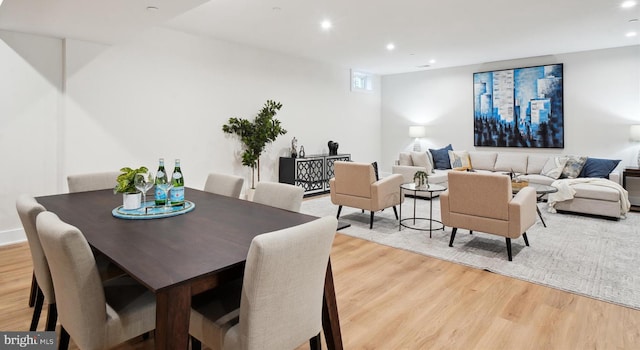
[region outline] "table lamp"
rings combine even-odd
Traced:
[[[414,147],[413,150],[418,152],[421,151],[421,147],[419,139],[426,136],[426,128],[423,126],[410,126],[409,131],[409,135],[410,137],[415,139],[414,143]],[[639,131],[640,133],[640,128]]]
[[[640,125],[631,125],[630,130],[630,137],[631,141],[640,142]],[[640,166],[640,153],[639,151],[637,158],[637,164],[639,168]]]

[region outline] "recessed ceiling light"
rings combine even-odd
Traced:
[[[432,59],[428,62],[431,64],[437,63],[436,62],[436,60],[435,59]]]
[[[271,10],[275,11],[279,11],[283,8],[279,7],[276,6],[271,8],[273,9]]]
[[[321,28],[324,30],[328,30],[332,28],[332,24],[331,21],[327,20],[323,20],[321,23]]]
[[[431,66],[428,64],[423,65],[415,66],[418,68],[427,68]]]
[[[147,8],[146,9],[151,12],[154,12],[159,10],[159,8],[155,6],[147,6]]]
[[[394,50],[395,49],[395,45],[392,43],[390,43],[386,45],[386,49],[390,51]]]
[[[628,32],[624,35],[627,37],[635,37],[637,36],[637,32],[633,31],[629,31],[631,32]]]
[[[631,8],[635,6],[637,4],[636,1],[630,0],[622,2],[621,7],[624,8]]]

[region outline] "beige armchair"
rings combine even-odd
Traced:
[[[448,190],[440,194],[441,216],[443,225],[453,227],[452,231],[449,246],[453,247],[453,242],[458,228],[489,233],[505,237],[509,262],[512,258],[511,239],[523,236],[526,246],[530,245],[525,231],[534,224],[536,219],[536,193],[534,188],[526,187],[513,196],[510,178],[506,175],[451,171],[448,175]]]
[[[376,181],[374,169],[371,164],[366,163],[346,162],[339,161],[334,163],[334,171],[335,177],[330,180],[330,191],[332,203],[339,206],[337,216],[339,218],[342,207],[346,206],[370,211],[370,230],[373,226],[374,212],[390,207],[392,206],[397,220],[398,218],[396,206],[403,202],[404,196],[401,195],[399,186],[403,183],[403,175],[395,174]]]

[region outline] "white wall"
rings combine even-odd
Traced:
[[[404,74],[382,76],[382,170],[389,171],[400,150],[412,150],[413,141],[408,136],[408,126],[413,125],[427,125],[428,135],[422,142],[422,149],[439,148],[451,143],[455,150],[495,150],[517,152],[563,153],[607,158],[622,159],[619,169],[627,165],[636,165],[636,155],[639,147],[629,141],[629,125],[640,124],[640,45],[628,47],[540,57]],[[565,149],[530,149],[473,147],[473,90],[472,77],[475,72],[549,64],[564,63],[564,107]]]
[[[58,151],[57,124],[59,116],[59,101],[62,82],[62,40],[11,32],[0,31],[0,151],[3,168],[3,175],[0,184],[0,241],[9,242],[23,239],[20,222],[15,209],[15,200],[19,194],[26,193],[38,196],[57,192],[56,178],[59,174],[58,163]]]
[[[174,158],[180,158],[188,187],[203,188],[207,173],[214,171],[242,175],[249,182],[249,170],[240,163],[241,144],[238,140],[222,133],[221,128],[231,116],[253,118],[268,98],[284,104],[277,117],[288,132],[271,145],[261,159],[262,181],[277,181],[278,157],[287,154],[291,139],[295,136],[308,154],[327,152],[327,141],[332,140],[340,143],[339,151],[351,153],[354,160],[371,162],[380,159],[380,82],[378,77],[375,93],[351,93],[349,87],[349,69],[337,67],[165,29],[155,28],[122,45],[110,46],[74,40],[52,40],[58,44],[57,58],[47,63],[60,74],[64,66],[65,80],[51,91],[65,90],[59,105],[54,101],[43,111],[34,112],[34,118],[45,119],[50,123],[39,132],[53,139],[40,141],[54,144],[46,149],[47,155],[33,154],[27,162],[16,153],[16,159],[22,163],[49,164],[52,169],[39,170],[33,180],[49,182],[48,192],[65,192],[67,174],[112,170],[125,166],[145,165],[156,170],[158,157],[164,157],[172,170]],[[11,219],[0,223],[0,232],[20,227],[14,207],[14,194],[3,196],[0,214]],[[30,61],[16,56],[14,66],[25,66],[25,72],[16,71],[11,74],[18,80],[38,73]],[[17,135],[6,143],[12,145],[33,132],[23,123],[7,131]],[[40,195],[43,190],[15,174],[24,192]],[[25,87],[25,99],[31,101],[40,96],[37,83]],[[12,96],[3,82],[0,98],[5,99]],[[8,55],[5,48],[0,48],[1,59]],[[38,55],[46,59],[53,56],[42,52]],[[33,174],[36,165],[27,170]],[[25,119],[8,110],[18,119]],[[62,63],[60,46],[65,58]],[[60,109],[59,121],[55,120]]]

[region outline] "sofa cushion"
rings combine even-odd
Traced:
[[[549,177],[554,179],[558,179],[561,175],[567,161],[567,157],[560,156],[556,157],[550,157],[543,168],[541,174]]]
[[[401,152],[399,155],[399,165],[406,166],[413,166],[412,157],[411,159],[411,154],[406,152]]]
[[[603,186],[595,186],[591,184],[587,183],[582,183],[571,186],[576,192],[574,196],[576,198],[582,198],[589,199],[602,200],[616,202],[620,201],[620,193],[616,190],[612,188]]]
[[[472,168],[468,151],[448,151],[450,163],[452,169],[460,170],[464,170]]]
[[[587,156],[567,156],[567,162],[564,167],[560,178],[568,178],[570,179],[577,178],[581,171],[587,159]]]
[[[544,167],[550,156],[530,155],[528,157],[527,165],[527,169],[526,173],[529,174],[541,174],[542,170]]]
[[[518,177],[519,179],[528,181],[531,183],[546,185],[550,185],[555,181],[554,179],[544,175],[538,174],[530,174],[526,175],[522,175]]]
[[[430,161],[428,157],[426,152],[411,152],[411,158],[414,166],[417,166],[425,168],[425,172],[430,175],[433,171],[433,166]]]
[[[497,156],[498,152],[469,152],[470,162],[473,169],[480,170],[486,170],[493,171],[495,163]]]
[[[608,178],[610,173],[616,168],[618,164],[621,160],[604,159],[594,158],[588,157],[586,162],[581,171],[578,177],[606,178]]]
[[[448,151],[453,149],[450,143],[446,147],[439,149],[429,149],[432,155],[434,162],[434,169],[451,169],[450,159],[449,158]]]
[[[512,153],[498,153],[494,168],[494,171],[498,171],[522,173],[526,173],[527,163],[528,154]]]

